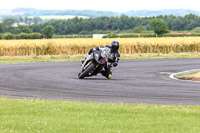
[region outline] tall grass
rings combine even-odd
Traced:
[[[35,56],[42,55],[71,55],[86,54],[91,47],[109,45],[112,40],[118,40],[120,43],[120,53],[123,54],[147,53],[161,53],[165,54],[169,53],[194,52],[199,52],[200,50],[200,37],[179,37],[175,38],[139,38],[123,39],[119,38],[115,39],[52,39],[46,40],[48,39],[34,40],[0,40],[0,56],[26,56],[37,55]]]

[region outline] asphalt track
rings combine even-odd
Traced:
[[[79,62],[59,62],[37,63],[27,63],[5,64],[0,64],[0,97],[18,98],[39,99],[57,100],[76,101],[98,102],[107,103],[122,103],[145,104],[181,105],[200,105],[200,83],[194,82],[187,82],[170,79],[169,76],[172,73],[176,73],[182,71],[194,69],[199,69],[200,65],[200,59],[157,59],[147,60],[121,60],[118,67],[113,68],[113,79],[108,80],[100,75],[88,78],[82,80],[78,79],[77,75],[80,69]]]

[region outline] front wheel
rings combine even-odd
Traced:
[[[88,72],[91,72],[95,67],[95,66],[92,62],[84,71],[79,73],[78,75],[79,79],[82,79],[90,73]]]

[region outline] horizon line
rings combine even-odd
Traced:
[[[116,11],[106,10],[102,10],[88,9],[43,9],[39,8],[27,7],[15,7],[17,8],[7,9],[0,9],[0,11],[11,11],[15,9],[21,9],[19,8],[24,9],[29,9],[44,10],[57,10],[61,11],[66,10],[78,10],[83,11],[81,10],[85,11],[83,10],[99,11],[112,12],[119,12],[120,13],[134,11],[155,11],[170,10],[183,10],[198,11],[199,13],[199,10],[191,9],[187,9],[181,8],[177,9],[173,8],[169,9],[171,8],[161,9],[139,9],[135,10],[121,11]]]

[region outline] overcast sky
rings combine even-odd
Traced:
[[[114,11],[121,12],[133,10],[141,10],[145,9],[149,10],[172,9],[189,9],[196,10],[200,11],[200,0],[3,0],[0,5],[0,9],[11,9],[21,7],[25,7],[43,9],[80,9],[78,10],[85,9],[99,10],[108,11]]]

